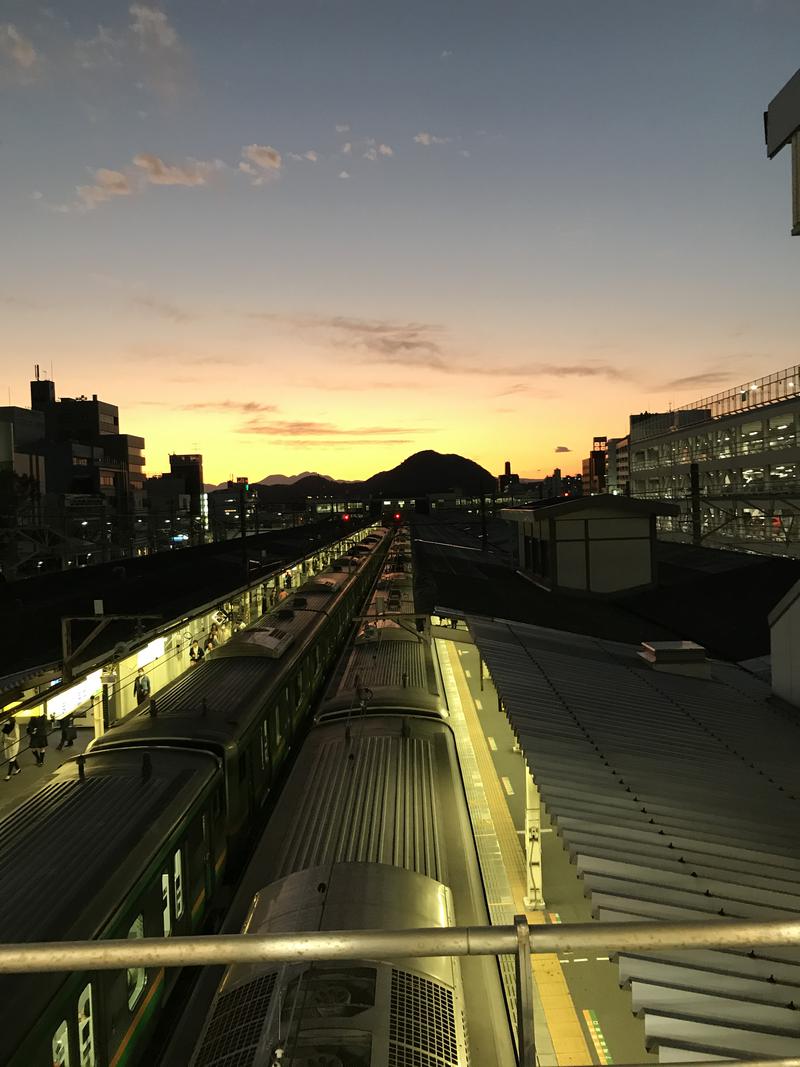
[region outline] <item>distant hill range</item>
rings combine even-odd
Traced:
[[[379,472],[365,481],[342,481],[314,473],[307,473],[290,478],[280,475],[272,475],[261,480],[259,494],[262,499],[272,502],[286,503],[303,502],[307,497],[328,496],[353,499],[369,498],[382,495],[390,498],[423,496],[429,493],[444,492],[456,489],[472,494],[483,490],[489,492],[495,487],[496,479],[485,469],[470,459],[454,454],[441,454],[429,449],[412,455],[391,470]]]
[[[310,478],[318,478],[333,482],[335,480],[328,476],[319,474],[315,472],[303,471],[305,472],[290,476],[279,474],[270,475],[253,484],[268,486],[279,485],[283,486],[288,485],[292,485],[303,479]],[[216,485],[205,485],[204,490],[208,492],[226,488],[228,483],[227,481]]]

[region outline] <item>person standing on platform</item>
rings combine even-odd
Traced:
[[[34,755],[37,766],[43,766],[45,758],[45,751],[48,746],[48,725],[46,716],[42,714],[30,720],[27,729],[27,733],[30,738],[30,748]]]
[[[20,769],[17,758],[19,753],[20,741],[19,727],[14,718],[11,718],[4,723],[2,727],[3,741],[3,759],[8,762],[8,772],[5,779],[7,782],[14,775],[19,773]]]
[[[144,669],[139,667],[133,686],[133,690],[137,705],[142,703],[150,697],[151,691],[151,685],[149,677],[144,673]]]
[[[64,747],[72,747],[77,737],[77,730],[74,723],[74,715],[69,714],[60,720],[61,738],[57,748],[60,751]]]

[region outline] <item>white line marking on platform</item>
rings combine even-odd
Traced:
[[[479,710],[483,710],[482,700],[476,698],[474,701],[475,707]]]
[[[497,745],[493,737],[487,735],[487,741],[491,750],[496,752],[497,748]]]
[[[508,796],[514,795],[514,790],[508,777],[505,776],[501,778],[501,781]]]
[[[470,670],[465,668],[464,671],[466,678],[471,678],[471,672]]]

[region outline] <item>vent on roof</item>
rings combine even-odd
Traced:
[[[295,609],[303,609],[307,607],[307,598],[303,596],[295,596],[292,602],[292,607]]]
[[[213,1067],[217,1065],[248,1065],[254,1062],[262,1032],[270,1007],[276,977],[274,973],[258,978],[218,997],[212,1017],[193,1067]]]
[[[710,677],[710,669],[705,648],[691,641],[656,641],[652,642],[643,642],[639,656],[654,669],[668,673],[705,677]]]
[[[279,610],[276,614],[277,618],[281,620],[286,621],[290,620],[294,617],[294,613],[291,609],[285,608]]]
[[[459,1067],[458,1043],[453,993],[448,987],[410,972],[392,969],[390,1029],[389,1067]]]

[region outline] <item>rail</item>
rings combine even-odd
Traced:
[[[525,916],[516,916],[514,925],[390,930],[314,931],[264,935],[229,935],[0,945],[0,973],[32,973],[95,970],[114,970],[142,966],[177,967],[234,964],[295,963],[338,960],[417,958],[443,956],[516,956],[519,1063],[523,1067],[536,1067],[533,1025],[533,981],[529,958],[532,953],[568,953],[601,950],[609,951],[719,948],[751,950],[754,945],[800,945],[800,921],[637,922],[541,925],[530,927]],[[800,1059],[735,1061],[753,1067],[800,1067]]]

